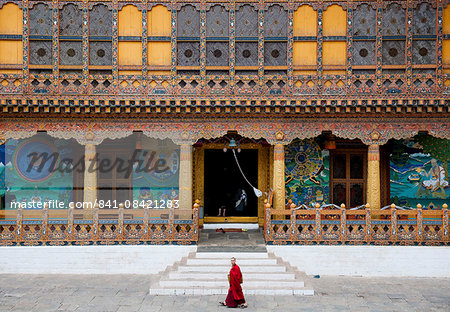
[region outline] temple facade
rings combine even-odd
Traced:
[[[269,228],[271,243],[297,241],[303,229],[313,224],[311,240],[321,241],[326,231],[347,232],[364,225],[359,242],[378,239],[368,233],[380,228],[400,242],[399,231],[413,233],[410,242],[423,242],[425,231],[433,243],[449,243],[447,204],[450,200],[450,7],[447,1],[261,1],[28,1],[0,0],[0,149],[1,171],[0,244],[92,244],[195,243],[202,224],[220,222],[251,222]]]

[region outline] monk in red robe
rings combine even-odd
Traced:
[[[230,287],[225,302],[220,302],[220,304],[229,307],[234,308],[238,307],[242,308],[246,308],[247,306],[242,290],[241,285],[240,285],[243,281],[241,272],[239,267],[236,263],[236,259],[233,257],[231,260],[231,265],[232,265],[229,275],[228,273],[228,278]]]

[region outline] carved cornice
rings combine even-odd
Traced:
[[[278,121],[274,120],[257,120],[253,121],[232,119],[228,120],[209,121],[150,122],[141,120],[131,121],[99,121],[91,122],[58,120],[46,121],[32,121],[2,120],[0,124],[0,138],[9,139],[21,139],[33,136],[38,130],[45,131],[51,136],[64,139],[76,139],[81,145],[92,144],[99,144],[105,139],[119,139],[129,136],[135,131],[142,131],[145,136],[161,139],[171,139],[177,144],[192,144],[201,138],[210,139],[223,136],[229,131],[235,131],[242,136],[255,139],[265,138],[269,144],[288,144],[296,138],[302,139],[317,137],[324,131],[330,131],[337,136],[346,139],[360,139],[363,143],[369,145],[376,144],[383,145],[390,139],[399,139],[413,137],[421,131],[426,131],[434,137],[450,139],[450,121],[444,117],[436,119],[409,119],[405,120],[393,119],[354,119],[350,120],[338,119],[291,119]]]

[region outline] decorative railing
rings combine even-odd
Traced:
[[[423,210],[419,204],[416,209],[407,210],[394,204],[380,209],[370,209],[369,205],[348,209],[343,205],[339,207],[335,205],[317,205],[313,208],[302,205],[298,207],[293,203],[289,209],[284,210],[271,208],[270,204],[266,204],[264,231],[266,243],[275,245],[302,244],[306,245],[319,244],[337,245],[341,244],[402,245],[450,245],[448,206],[444,204],[442,210]]]
[[[148,208],[130,209],[124,209],[122,204],[116,209],[99,209],[98,207],[81,209],[70,208],[65,210],[43,208],[39,210],[30,209],[4,210],[0,211],[0,245],[14,246],[19,245],[115,245],[166,244],[185,245],[196,244],[198,240],[198,227],[199,207],[197,202],[191,210],[173,209],[152,209]]]

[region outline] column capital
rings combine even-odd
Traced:
[[[380,157],[379,159],[380,149],[380,145],[378,144],[372,144],[368,146],[368,161],[379,161]]]
[[[274,161],[279,160],[283,160],[284,162],[284,145],[282,144],[275,144],[274,147]]]
[[[194,139],[184,139],[176,138],[171,140],[177,145],[182,146],[193,146],[194,143],[195,145],[196,140]]]
[[[368,145],[368,149],[371,150],[379,150],[379,147],[383,144],[376,143],[372,143]]]

